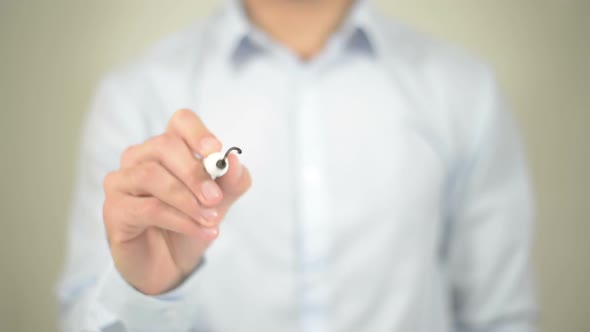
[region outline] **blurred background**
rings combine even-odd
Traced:
[[[56,331],[57,310],[53,296],[53,288],[63,261],[67,214],[77,151],[80,125],[96,83],[109,69],[131,60],[159,39],[205,15],[219,3],[214,0],[179,0],[175,1],[117,0],[87,1],[61,0],[0,0],[0,9],[0,256],[0,331]],[[541,326],[543,331],[590,331],[590,175],[590,25],[590,0],[488,0],[470,1],[384,0],[375,2],[384,12],[427,33],[461,46],[492,64],[519,120],[527,147],[537,196],[538,213],[534,258],[541,304]]]

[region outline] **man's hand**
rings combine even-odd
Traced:
[[[202,163],[194,153],[204,157],[221,149],[221,144],[209,131],[192,111],[180,110],[174,114],[168,125],[166,132],[143,143],[129,148],[122,155],[120,169],[107,175],[104,182],[106,198],[103,209],[103,216],[112,256],[116,267],[125,280],[144,294],[153,295],[160,294],[176,287],[194,270],[209,245],[218,235],[218,225],[231,205],[250,187],[251,179],[248,170],[240,164],[236,156],[229,155],[229,172],[214,182],[205,171]]]

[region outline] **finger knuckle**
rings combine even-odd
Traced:
[[[136,174],[138,183],[141,184],[151,181],[157,181],[159,174],[159,167],[157,163],[152,162],[148,162],[148,163],[143,164],[142,167],[139,167]]]
[[[152,146],[157,153],[161,155],[166,153],[171,147],[173,143],[173,139],[170,135],[166,134],[163,134],[158,136],[153,139]]]
[[[122,232],[113,230],[107,233],[107,239],[110,245],[118,245],[124,243],[126,239],[125,235]]]
[[[179,127],[184,123],[188,121],[193,121],[194,118],[197,117],[195,113],[188,109],[181,109],[177,111],[176,111],[173,116],[170,122],[171,122],[172,126],[177,127]]]
[[[113,171],[106,174],[103,180],[103,189],[105,193],[111,191],[114,186],[115,181],[116,183],[117,172]]]
[[[118,213],[117,214],[116,207],[113,203],[113,201],[109,199],[105,199],[105,201],[103,204],[102,214],[103,218],[103,222],[107,231],[108,231],[113,228],[113,224],[116,222]]]
[[[105,199],[102,210],[103,220],[106,222],[111,219],[112,215],[112,207],[110,203],[110,200],[106,199]]]
[[[194,112],[186,108],[184,108],[176,111],[173,117],[177,120],[186,120],[187,118],[191,118],[195,116]]]
[[[146,199],[139,205],[138,217],[155,216],[159,215],[162,213],[163,209],[163,205],[159,200],[155,199]]]
[[[134,145],[126,148],[122,153],[120,162],[121,166],[126,165],[127,165],[133,160],[136,153],[137,147],[138,146]]]

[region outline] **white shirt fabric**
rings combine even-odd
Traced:
[[[490,69],[462,51],[430,39],[375,12],[368,3],[360,1],[320,55],[306,63],[247,22],[239,2],[229,2],[216,15],[165,40],[137,61],[111,72],[100,85],[84,128],[78,179],[72,205],[67,266],[58,289],[64,331],[258,331],[285,331],[516,332],[535,331],[536,307],[530,275],[531,195],[525,162],[515,126],[503,102]],[[237,145],[244,150],[241,160],[252,172],[253,188],[234,205],[220,227],[220,236],[206,253],[205,262],[177,289],[156,297],[145,296],[126,283],[113,266],[102,222],[102,181],[106,173],[117,168],[122,150],[163,132],[172,113],[181,108],[192,108],[226,146]]]

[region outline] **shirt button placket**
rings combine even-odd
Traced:
[[[324,273],[327,250],[326,208],[325,203],[326,199],[322,182],[322,144],[321,125],[317,101],[314,97],[313,77],[309,68],[304,69],[300,68],[299,91],[299,108],[295,111],[299,163],[298,168],[298,189],[299,215],[300,219],[298,223],[299,231],[299,243],[302,328],[305,332],[326,331],[326,301]]]

